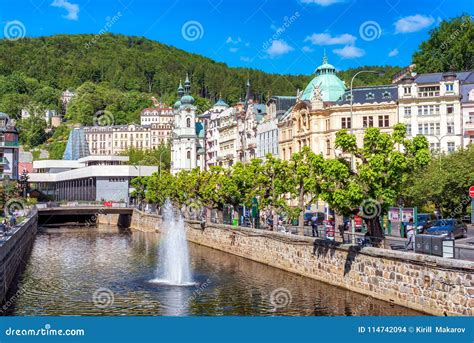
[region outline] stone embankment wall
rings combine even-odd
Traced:
[[[22,223],[20,227],[13,230],[11,236],[8,236],[8,239],[0,244],[0,303],[3,302],[10,286],[21,264],[24,263],[29,253],[37,231],[38,218],[37,213],[35,213]]]
[[[340,244],[312,238],[254,229],[207,223],[203,231],[199,222],[187,221],[187,237],[189,241],[243,257],[291,272],[315,279],[353,291],[435,315],[474,315],[474,262],[447,259],[419,254],[368,247],[361,249],[355,246]],[[143,231],[159,232],[161,217],[134,211],[130,228]]]

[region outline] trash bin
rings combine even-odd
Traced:
[[[239,222],[239,220],[237,219],[233,219],[232,225],[234,226],[238,226]]]

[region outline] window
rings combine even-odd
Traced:
[[[411,87],[404,87],[404,94],[407,95],[411,94]]]
[[[446,89],[446,92],[453,92],[454,88],[453,90],[453,85],[454,84],[450,83],[445,85]]]
[[[436,123],[435,126],[435,135],[438,135],[439,137],[440,133],[440,123]]]
[[[373,117],[371,116],[364,116],[363,119],[363,128],[373,127]]]
[[[412,128],[411,124],[407,124],[406,127],[406,131],[408,136],[411,136],[412,132]]]
[[[188,117],[186,120],[186,125],[188,128],[191,127],[191,119]]]
[[[341,119],[341,127],[342,129],[351,128],[351,118],[349,117],[344,117],[342,118]]]
[[[448,142],[447,145],[448,152],[450,152],[450,153],[455,151],[455,143],[453,142]]]
[[[422,106],[418,106],[418,115],[421,116],[422,114]]]
[[[435,127],[434,123],[430,123],[429,126],[429,133],[430,135],[434,135],[435,132],[434,129],[435,131]]]
[[[454,134],[454,122],[448,122],[447,125],[447,133],[450,134]]]
[[[423,133],[424,135],[428,135],[429,133],[429,125],[428,123],[424,123],[423,128]]]
[[[447,104],[446,110],[447,108],[447,113],[449,114],[453,114],[454,112],[454,105],[452,104],[448,105]]]
[[[423,106],[423,115],[428,115],[429,114],[428,110],[428,106]]]
[[[370,100],[375,98],[374,94],[370,92],[371,93],[367,93],[366,95],[366,99],[369,100]]]
[[[326,141],[326,155],[328,155],[328,157],[331,153],[331,148],[330,141],[328,138]]]
[[[411,116],[411,107],[404,107],[404,115],[407,116]]]
[[[379,127],[389,127],[389,115],[381,115],[383,116],[378,116]]]
[[[382,96],[384,100],[385,99],[390,99],[391,97],[391,96],[390,92],[386,91],[385,91]]]
[[[187,159],[191,159],[191,153],[188,149],[187,154]]]
[[[423,124],[418,124],[418,134],[423,134]]]
[[[440,105],[435,105],[435,114],[439,114],[440,112]]]

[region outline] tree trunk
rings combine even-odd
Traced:
[[[380,216],[375,216],[377,217],[366,219],[364,220],[367,225],[369,237],[377,239],[378,238],[383,239],[384,237],[384,232],[382,226],[380,222]]]
[[[299,204],[300,212],[299,216],[298,227],[298,234],[304,236],[304,213],[305,209],[304,202],[304,193],[302,181],[300,181],[300,185]]]

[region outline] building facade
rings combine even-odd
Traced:
[[[445,73],[437,73],[423,74],[405,77],[398,85],[398,99],[399,103],[398,112],[399,121],[407,125],[408,136],[425,135],[429,141],[431,150],[435,151],[452,152],[465,145],[465,133],[463,126],[465,121],[461,107],[461,87],[465,82],[474,81],[472,72],[447,72]]]
[[[463,122],[463,146],[466,147],[470,144],[474,144],[474,80],[472,80],[474,74],[473,72],[468,81],[473,83],[467,83],[461,85],[461,107]]]
[[[164,104],[158,102],[157,107],[150,108],[146,108],[141,112],[140,119],[141,125],[149,125],[153,123],[158,124],[168,124],[172,123],[174,118],[173,115],[173,108],[165,106]]]
[[[220,146],[220,136],[219,131],[221,116],[223,112],[229,109],[229,105],[222,99],[219,99],[212,108],[205,112],[202,117],[205,118],[206,123],[205,125],[206,131],[205,136],[206,168],[218,165],[218,158]]]
[[[8,115],[4,113],[0,113],[0,180],[8,179],[17,180],[19,172],[18,168],[19,160],[19,151],[18,132]]]
[[[279,157],[279,152],[278,148],[279,138],[278,122],[289,112],[296,102],[296,97],[286,96],[273,96],[266,102],[266,113],[262,120],[259,123],[257,127],[257,158],[264,159],[269,153],[275,157]]]

